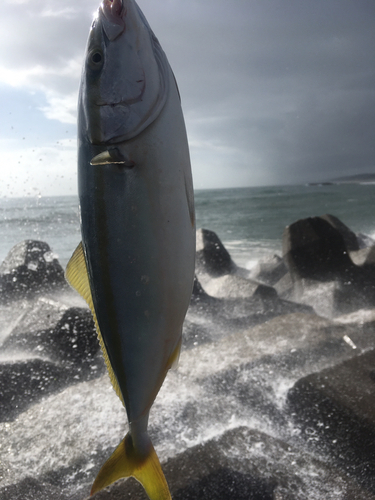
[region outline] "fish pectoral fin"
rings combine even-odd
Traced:
[[[119,164],[127,168],[132,168],[136,165],[133,161],[125,157],[117,148],[112,148],[114,149],[107,150],[100,153],[91,159],[90,164],[93,165]]]
[[[73,254],[66,267],[65,276],[69,284],[81,295],[88,305],[92,313],[99,341],[110,378],[111,382],[116,393],[124,405],[123,397],[116,377],[111,365],[104,341],[100,331],[93,302],[87,269],[86,260],[82,243],[81,241]]]
[[[139,453],[134,446],[129,432],[100,470],[91,489],[91,495],[110,485],[119,479],[132,476],[141,483],[147,494],[150,500],[172,500],[167,483],[158,458],[150,439],[148,438],[146,453]]]

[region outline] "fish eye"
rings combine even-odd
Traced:
[[[91,58],[93,63],[94,62],[96,64],[100,63],[102,60],[102,56],[99,52],[95,52],[92,56]]]
[[[88,59],[88,63],[90,67],[94,70],[98,70],[102,67],[104,60],[103,52],[102,51],[98,49],[94,49],[90,54]]]

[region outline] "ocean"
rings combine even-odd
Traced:
[[[374,214],[375,184],[343,184],[339,185],[314,185],[259,187],[207,190],[196,190],[195,195],[197,228],[205,228],[216,232],[238,265],[249,269],[260,259],[274,253],[281,254],[281,244],[283,231],[286,226],[301,218],[316,216],[328,213],[336,216],[356,233],[375,236],[375,221]],[[2,261],[13,246],[24,239],[33,239],[47,241],[64,268],[80,240],[79,213],[78,199],[75,195],[63,197],[21,198],[4,198],[0,200],[0,261]]]

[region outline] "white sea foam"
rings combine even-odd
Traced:
[[[248,270],[251,270],[255,268],[259,262],[259,260],[253,259],[249,260],[247,260],[244,267]]]

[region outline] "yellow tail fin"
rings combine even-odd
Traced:
[[[150,440],[147,446],[148,450],[146,454],[139,454],[133,445],[132,436],[128,433],[110,457],[105,463],[99,472],[92,487],[91,494],[92,495],[121,478],[131,476],[138,480],[144,488],[150,500],[172,500],[166,480],[156,453]]]

